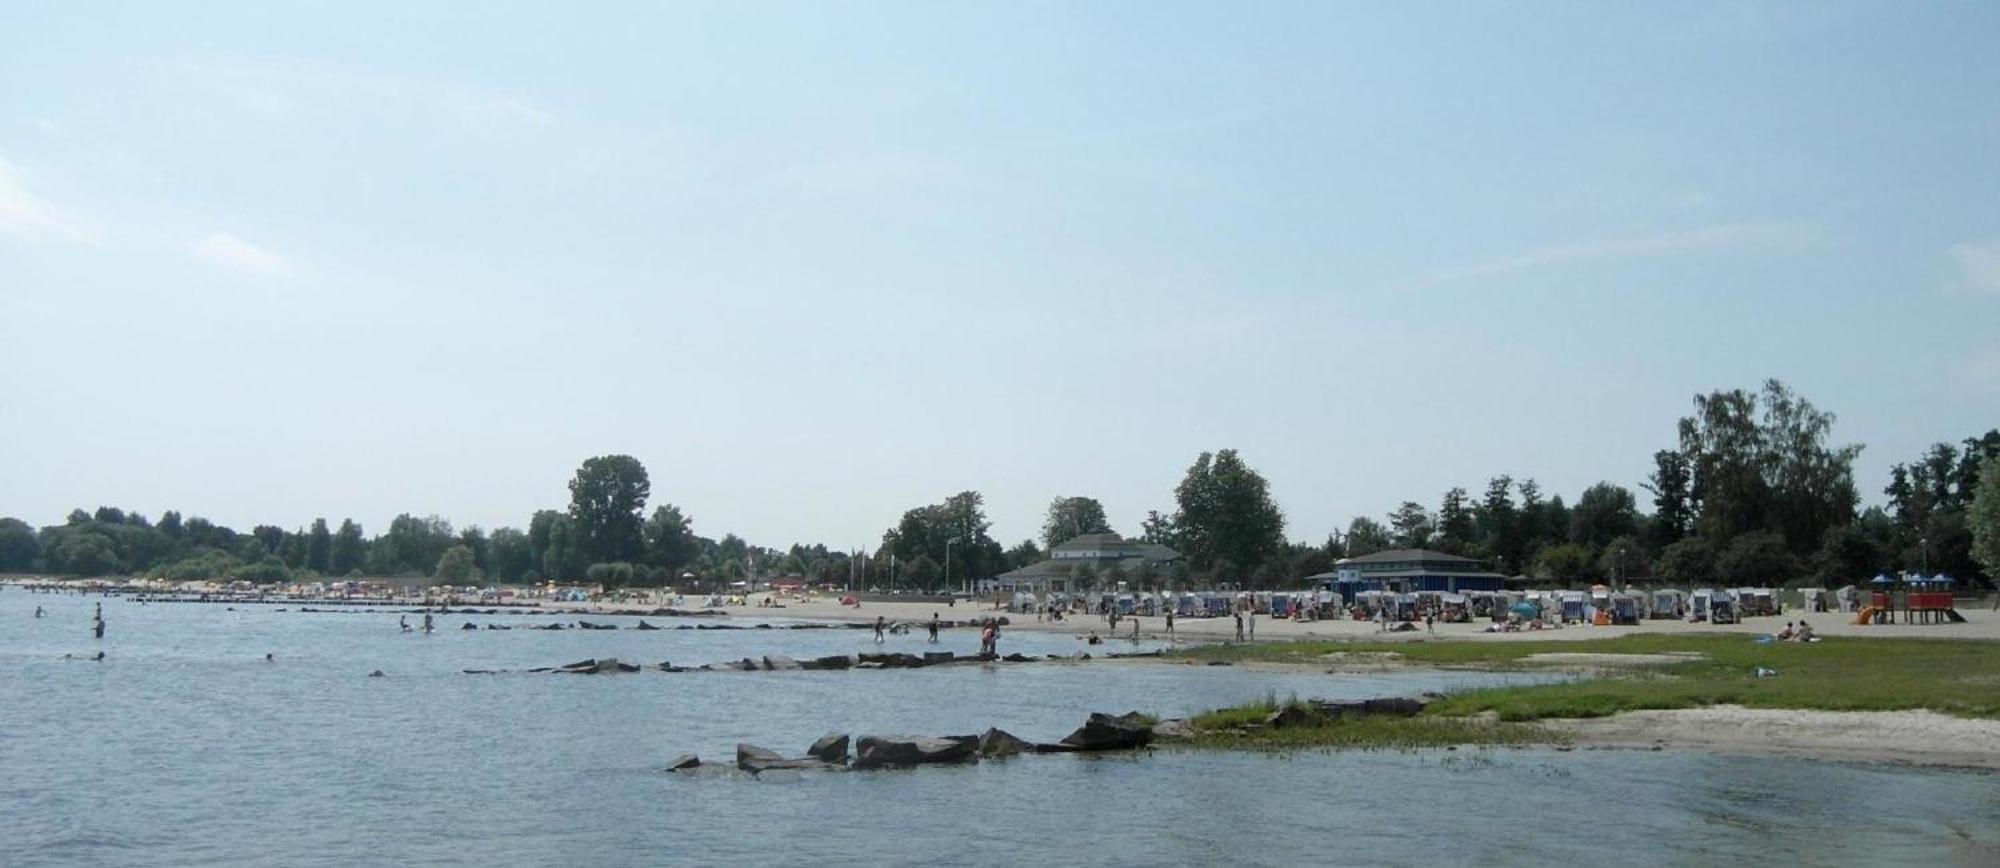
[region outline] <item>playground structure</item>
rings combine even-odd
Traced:
[[[1900,579],[1886,575],[1879,575],[1869,583],[1871,588],[1870,602],[1858,612],[1854,624],[1863,625],[1896,623],[1919,624],[1963,623],[1966,619],[1956,611],[1952,590],[1955,580],[1944,574],[1927,577],[1914,574]]]

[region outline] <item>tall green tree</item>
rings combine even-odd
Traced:
[[[464,585],[476,582],[479,577],[479,572],[475,564],[472,550],[467,545],[459,544],[451,547],[442,554],[435,565],[432,576],[442,584]]]
[[[1973,483],[1973,494],[1967,514],[1967,523],[1972,540],[1972,556],[1984,569],[1986,576],[2000,584],[2000,449],[1995,454],[1984,459]]]
[[[569,512],[577,542],[587,562],[625,562],[641,560],[644,551],[642,510],[650,493],[650,482],[643,465],[632,456],[619,454],[593,457],[583,463],[570,483],[571,501]]]
[[[489,574],[495,582],[508,584],[528,582],[531,575],[539,577],[539,568],[525,533],[515,528],[502,527],[494,530],[488,541]]]
[[[1443,497],[1437,516],[1436,528],[1438,538],[1432,542],[1441,550],[1456,554],[1463,554],[1476,540],[1476,526],[1474,513],[1464,488],[1455,486],[1447,491]]]
[[[647,562],[678,577],[699,553],[699,543],[692,529],[692,519],[674,504],[665,504],[655,508],[643,529],[643,533]]]
[[[362,527],[351,519],[344,519],[333,540],[328,562],[330,575],[345,576],[362,567],[364,562],[366,542]]]
[[[18,518],[0,518],[0,572],[30,572],[34,569],[41,553],[39,541],[33,527]]]
[[[1389,516],[1389,525],[1393,533],[1393,544],[1400,548],[1423,548],[1429,545],[1435,530],[1435,523],[1429,512],[1418,502],[1406,501]]]
[[[1686,455],[1676,450],[1659,450],[1654,455],[1655,467],[1644,486],[1653,496],[1654,514],[1654,544],[1659,547],[1670,545],[1683,537],[1690,531],[1695,519],[1690,487],[1692,480],[1690,463]]]
[[[1247,575],[1284,552],[1284,515],[1270,495],[1267,480],[1243,462],[1235,449],[1225,449],[1215,453],[1201,452],[1176,490],[1177,511],[1173,520],[1182,550],[1195,570],[1220,575],[1226,571]]]
[[[1391,548],[1394,544],[1391,534],[1381,523],[1368,516],[1358,516],[1350,521],[1343,540],[1344,557],[1360,557]]]
[[[571,519],[566,515],[558,515],[548,526],[548,544],[543,556],[542,577],[547,580],[567,582],[575,582],[584,580],[589,563],[582,544],[582,534],[576,530]]]
[[[314,520],[308,535],[305,563],[307,569],[326,575],[330,569],[333,544],[333,537],[326,519],[322,517]]]
[[[1494,558],[1496,569],[1509,574],[1521,572],[1528,542],[1525,537],[1522,518],[1512,496],[1514,482],[1511,476],[1503,475],[1490,480],[1476,513],[1476,536],[1487,553]]]
[[[1695,397],[1695,413],[1679,421],[1680,451],[1690,459],[1690,493],[1697,531],[1717,541],[1731,541],[1744,534],[1760,531],[1775,532],[1794,553],[1809,552],[1820,543],[1826,529],[1852,521],[1859,498],[1852,479],[1852,463],[1862,449],[1859,445],[1832,446],[1827,443],[1835,419],[1775,379],[1766,381],[1757,395],[1741,390],[1719,391]]]
[[[1615,538],[1634,535],[1638,528],[1638,515],[1635,496],[1626,488],[1607,482],[1600,482],[1585,490],[1570,513],[1570,540],[1595,548],[1601,548]]]
[[[1112,532],[1101,503],[1094,498],[1079,496],[1055,498],[1049,505],[1042,530],[1042,541],[1044,546],[1051,549],[1077,536]]]

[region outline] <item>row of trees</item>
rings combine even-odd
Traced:
[[[1655,576],[1681,585],[1719,581],[1764,584],[1808,582],[1830,586],[1853,583],[1882,572],[1921,571],[1987,583],[2000,571],[2000,552],[1984,562],[1975,557],[1976,493],[2000,447],[2000,430],[1932,447],[1917,460],[1892,467],[1888,507],[1861,509],[1851,466],[1863,447],[1829,442],[1835,418],[1773,379],[1756,391],[1718,391],[1695,397],[1693,413],[1678,421],[1676,447],[1657,451],[1645,487],[1652,510],[1644,511],[1633,491],[1607,481],[1591,486],[1569,507],[1559,494],[1544,500],[1535,481],[1495,477],[1476,501],[1462,488],[1449,489],[1435,512],[1416,502],[1404,502],[1383,525],[1363,516],[1327,545],[1351,556],[1390,546],[1432,548],[1483,559],[1501,571],[1569,583]]]
[[[1475,557],[1503,572],[1568,582],[1658,577],[1685,584],[1710,582],[1846,584],[1883,571],[1922,570],[1988,582],[2000,569],[2000,429],[1933,447],[1892,469],[1886,505],[1861,510],[1851,467],[1862,447],[1829,442],[1835,419],[1773,379],[1756,391],[1732,390],[1699,395],[1676,427],[1677,443],[1654,454],[1646,510],[1633,490],[1607,481],[1589,486],[1571,504],[1530,478],[1496,475],[1476,495],[1462,486],[1445,491],[1434,509],[1409,500],[1380,520],[1361,515],[1317,543],[1287,542],[1285,516],[1271,496],[1267,480],[1231,449],[1200,453],[1173,491],[1174,510],[1146,514],[1137,536],[1183,553],[1173,574],[1118,577],[1148,584],[1189,579],[1276,588],[1331,569],[1336,560],[1391,548],[1429,548]],[[652,487],[644,465],[629,455],[606,455],[584,461],[569,484],[569,507],[534,512],[525,528],[456,529],[442,517],[398,515],[383,534],[370,539],[353,519],[290,530],[262,524],[245,533],[169,510],[156,521],[112,507],[72,512],[64,524],[37,529],[16,518],[0,518],[0,573],[37,571],[78,576],[145,574],[171,579],[279,580],[300,576],[426,577],[451,584],[594,580],[607,584],[714,586],[752,576],[796,576],[818,583],[937,588],[1035,563],[1056,545],[1082,534],[1115,532],[1100,501],[1086,496],[1057,496],[1047,510],[1039,538],[1005,548],[991,537],[982,494],[969,490],[905,511],[873,552],[846,552],[800,543],[781,550],[754,546],[731,533],[717,540],[697,535],[690,516],[673,503],[645,511]]]

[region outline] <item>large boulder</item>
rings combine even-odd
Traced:
[[[736,748],[736,758],[737,766],[746,771],[755,772],[768,765],[782,763],[785,759],[774,751],[747,743],[739,743]]]
[[[907,766],[923,764],[964,762],[977,759],[977,737],[949,738],[935,738],[916,736],[863,736],[855,742],[854,767],[859,768],[873,768]]]
[[[1093,712],[1084,725],[1062,739],[1060,743],[1081,751],[1126,750],[1144,746],[1151,741],[1151,728],[1135,714],[1116,716]]]
[[[854,658],[844,655],[831,655],[807,661],[802,664],[803,668],[818,670],[840,670],[847,669],[853,666],[855,662]]]
[[[845,763],[848,758],[850,739],[846,733],[830,733],[816,740],[807,751],[808,757],[831,763]]]
[[[978,737],[978,752],[981,757],[990,758],[1006,757],[1034,750],[1034,745],[1007,732],[996,728],[990,728]]]
[[[812,758],[787,759],[767,749],[747,744],[739,744],[737,748],[737,767],[753,774],[777,770],[795,771],[837,769],[840,765]]]

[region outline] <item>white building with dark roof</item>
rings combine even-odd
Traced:
[[[1403,593],[1425,591],[1457,592],[1502,590],[1505,576],[1486,569],[1482,561],[1432,550],[1414,549],[1393,549],[1337,561],[1335,572],[1308,577],[1315,586],[1337,591],[1350,602],[1356,592],[1364,590],[1383,590]]]
[[[1054,547],[1048,559],[977,582],[976,592],[982,594],[1026,591],[1041,594],[1052,592],[1073,592],[1082,589],[1073,587],[1076,572],[1086,564],[1101,584],[1108,575],[1122,574],[1127,581],[1135,581],[1148,567],[1161,577],[1182,557],[1180,553],[1164,545],[1125,539],[1114,533],[1080,535]]]

